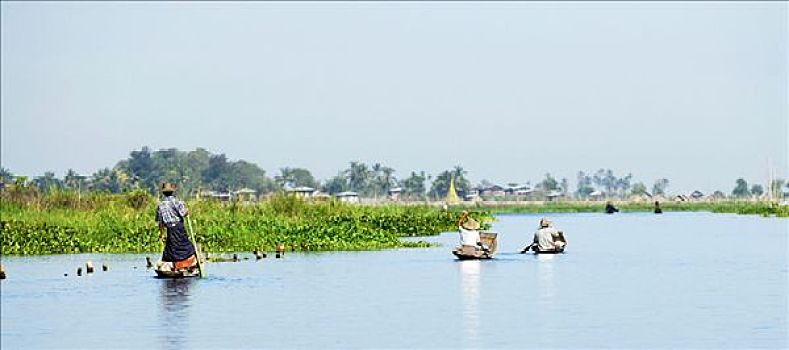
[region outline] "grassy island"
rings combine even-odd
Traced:
[[[204,251],[217,252],[262,250],[273,251],[277,244],[284,244],[288,250],[305,251],[350,250],[370,250],[403,247],[425,247],[429,243],[402,241],[401,237],[426,236],[456,229],[457,212],[429,206],[412,206],[390,205],[370,206],[350,205],[334,201],[322,202],[308,202],[292,196],[280,195],[264,202],[252,204],[187,201],[198,242]],[[0,208],[0,238],[2,254],[23,255],[33,254],[154,252],[162,249],[154,219],[156,199],[143,191],[123,194],[91,194],[84,198],[78,198],[71,193],[52,194],[41,198],[3,199]],[[484,211],[475,210],[475,217],[489,218]]]

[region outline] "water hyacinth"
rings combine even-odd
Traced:
[[[289,249],[299,251],[348,250],[369,250],[402,247],[423,247],[429,245],[424,242],[404,242],[399,237],[427,236],[456,229],[457,212],[434,207],[393,205],[371,206],[350,205],[337,202],[311,202],[283,195],[258,204],[221,203],[206,201],[187,202],[198,242],[205,251],[272,251],[278,243],[285,244]],[[139,192],[119,195],[95,195],[84,200],[77,206],[74,201],[58,198],[58,203],[25,203],[3,200],[0,212],[0,234],[2,254],[22,254],[156,252],[162,250],[162,244],[158,239],[158,230],[154,221],[155,199],[142,197]],[[484,221],[490,221],[490,216],[479,210],[473,214]]]

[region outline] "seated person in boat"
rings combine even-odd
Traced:
[[[546,218],[542,218],[539,223],[539,229],[535,232],[533,242],[531,248],[540,251],[562,251],[565,247],[567,243],[562,232],[559,231],[552,227],[552,222]]]
[[[654,204],[654,213],[657,214],[662,214],[662,209],[660,207],[659,201],[655,201]]]
[[[609,200],[606,204],[605,208],[605,212],[608,214],[612,214],[620,211],[619,210],[619,209],[614,206]]]
[[[161,260],[157,265],[157,270],[168,271],[173,271],[186,270],[196,267],[196,263],[195,248],[189,240],[183,223],[184,219],[188,214],[188,210],[183,202],[173,195],[176,188],[172,183],[164,183],[162,186],[162,193],[165,197],[157,204],[156,215],[156,220],[158,224],[160,232],[160,238],[165,244]]]
[[[484,246],[481,241],[479,232],[480,224],[474,219],[469,217],[469,211],[463,211],[458,221],[458,226],[460,234],[460,242],[462,246],[472,246],[479,250],[479,249],[487,251],[488,247]]]

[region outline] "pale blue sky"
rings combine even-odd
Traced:
[[[18,174],[39,175],[50,169],[61,175],[70,167],[84,174],[111,165],[139,147],[193,149],[198,147],[257,163],[273,176],[281,166],[307,167],[319,178],[330,177],[353,160],[384,163],[397,169],[401,178],[414,169],[435,173],[461,163],[473,181],[516,182],[539,181],[546,171],[569,179],[574,188],[576,171],[610,167],[618,174],[630,172],[650,186],[657,177],[671,178],[670,192],[732,190],[736,178],[765,183],[768,156],[779,174],[787,178],[788,131],[787,84],[787,3],[695,3],[675,2],[639,3],[473,3],[268,3],[96,3],[2,3],[1,164]]]

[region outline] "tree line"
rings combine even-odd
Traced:
[[[82,175],[69,168],[61,179],[51,171],[31,179],[23,176],[16,177],[7,169],[0,167],[0,178],[5,185],[13,183],[33,187],[43,193],[55,190],[91,191],[117,193],[141,189],[155,194],[164,181],[178,183],[180,196],[189,197],[201,191],[212,191],[225,192],[248,188],[264,194],[296,187],[309,187],[330,194],[351,191],[365,197],[384,197],[393,188],[400,188],[403,197],[412,200],[439,199],[445,197],[452,179],[459,196],[470,194],[472,190],[492,187],[494,183],[484,180],[474,186],[467,178],[468,172],[459,165],[433,176],[423,171],[412,171],[403,178],[398,177],[395,169],[379,163],[350,162],[348,168],[339,170],[336,175],[322,181],[316,180],[308,169],[293,167],[280,168],[278,175],[270,176],[256,164],[241,160],[233,161],[228,159],[225,154],[213,154],[202,148],[191,151],[181,151],[174,148],[154,150],[145,147],[130,153],[128,158],[120,161],[111,168],[102,168],[90,175]],[[650,186],[642,182],[634,182],[632,174],[618,176],[610,169],[600,169],[594,172],[579,171],[576,175],[575,192],[570,192],[570,184],[567,178],[558,179],[549,173],[545,173],[545,178],[533,184],[529,181],[522,185],[538,196],[553,193],[583,199],[587,198],[596,192],[608,198],[625,198],[632,195],[666,195],[670,182],[667,178],[656,179]],[[745,179],[737,179],[730,196],[737,198],[745,198],[764,195],[765,190],[760,184],[749,185]],[[789,187],[784,179],[775,179],[767,187],[772,193],[782,195]],[[518,183],[507,183],[511,188]]]

